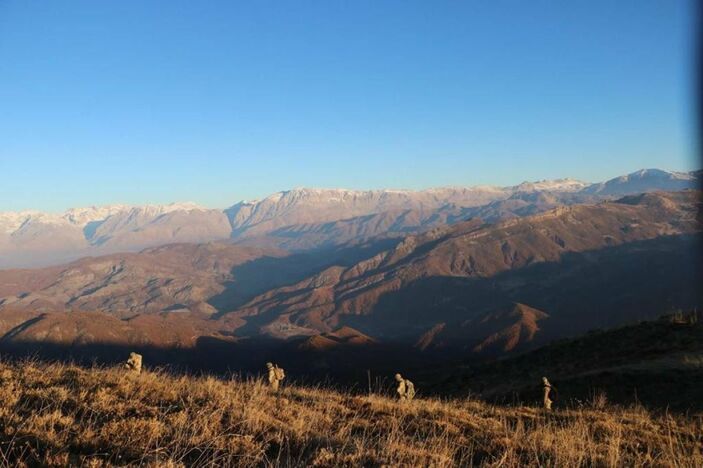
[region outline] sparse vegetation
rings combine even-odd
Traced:
[[[465,466],[473,464],[491,466],[642,466],[703,466],[703,436],[701,415],[686,416],[651,412],[642,407],[617,407],[598,397],[591,406],[545,412],[537,407],[502,407],[465,399],[446,400],[422,399],[403,404],[379,395],[352,395],[319,388],[286,387],[276,396],[259,381],[222,380],[214,377],[177,376],[155,370],[137,376],[118,368],[83,368],[72,365],[24,361],[0,364],[0,464],[4,466],[101,466],[124,465],[165,466]]]
[[[667,408],[678,412],[703,411],[703,322],[693,318],[699,316],[700,312],[689,311],[671,315],[666,315],[657,320],[641,322],[611,329],[594,331],[572,339],[559,340],[530,352],[489,362],[428,368],[425,377],[417,380],[426,386],[432,382],[446,394],[460,395],[469,388],[480,394],[481,398],[495,402],[531,401],[540,397],[542,389],[539,383],[541,376],[548,376],[558,389],[557,401],[563,405],[586,401],[596,404],[604,399],[608,402],[623,404],[639,401],[648,407]]]

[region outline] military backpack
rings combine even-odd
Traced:
[[[406,390],[406,398],[409,400],[413,399],[413,398],[415,394],[414,384],[410,381],[409,380],[405,380]]]

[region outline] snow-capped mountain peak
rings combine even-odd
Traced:
[[[112,215],[130,209],[130,206],[126,205],[108,205],[98,207],[94,206],[79,208],[72,208],[66,211],[61,217],[69,222],[78,226],[83,227],[92,222],[103,220]]]
[[[563,179],[545,180],[547,179],[534,182],[524,182],[514,187],[514,191],[521,192],[545,191],[562,192],[573,192],[581,190],[591,184],[579,180],[568,178],[561,178]]]

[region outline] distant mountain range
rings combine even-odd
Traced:
[[[151,206],[128,206],[120,205],[71,209],[61,215],[32,211],[0,213],[0,268],[43,266],[65,262],[82,257],[134,251],[177,242],[198,243],[226,240],[258,246],[299,251],[322,247],[336,247],[383,237],[398,237],[478,217],[488,222],[535,214],[558,206],[597,201],[629,194],[661,190],[666,191],[696,188],[701,178],[701,171],[682,173],[648,169],[600,183],[590,184],[570,179],[525,183],[509,187],[438,188],[421,191],[386,190],[363,191],[316,189],[297,189],[277,193],[256,202],[240,202],[225,210],[206,209],[191,203]]]
[[[284,360],[303,353],[302,365],[325,369],[331,358],[317,354],[322,351],[360,356],[361,346],[372,363],[391,355],[388,345],[405,350],[394,357],[409,360],[411,355],[491,355],[525,350],[557,338],[578,335],[588,330],[653,318],[672,308],[689,309],[703,304],[697,281],[697,265],[692,260],[701,230],[701,191],[641,193],[592,204],[561,206],[532,215],[489,223],[474,218],[393,239],[381,238],[330,249],[293,253],[274,248],[222,242],[165,245],[134,253],[113,254],[40,269],[0,270],[0,346],[5,347],[28,343],[46,343],[69,347],[103,344],[185,350],[214,345],[225,356],[259,343],[274,343]],[[239,364],[259,359],[262,353],[242,352]]]

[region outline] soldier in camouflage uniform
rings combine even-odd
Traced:
[[[137,373],[137,374],[141,373],[142,367],[142,355],[132,352],[131,352],[127,361],[124,367]]]
[[[279,367],[270,362],[267,362],[266,365],[268,373],[268,382],[271,388],[276,392],[279,388],[280,382],[285,378],[285,374],[282,368]]]
[[[543,387],[543,401],[544,409],[548,410],[548,411],[552,409],[552,405],[553,401],[550,398],[550,393],[553,387],[552,386],[546,377],[542,377]]]
[[[409,380],[403,378],[399,373],[395,375],[395,379],[398,383],[396,391],[401,401],[407,401],[412,400],[415,394],[414,384]]]

